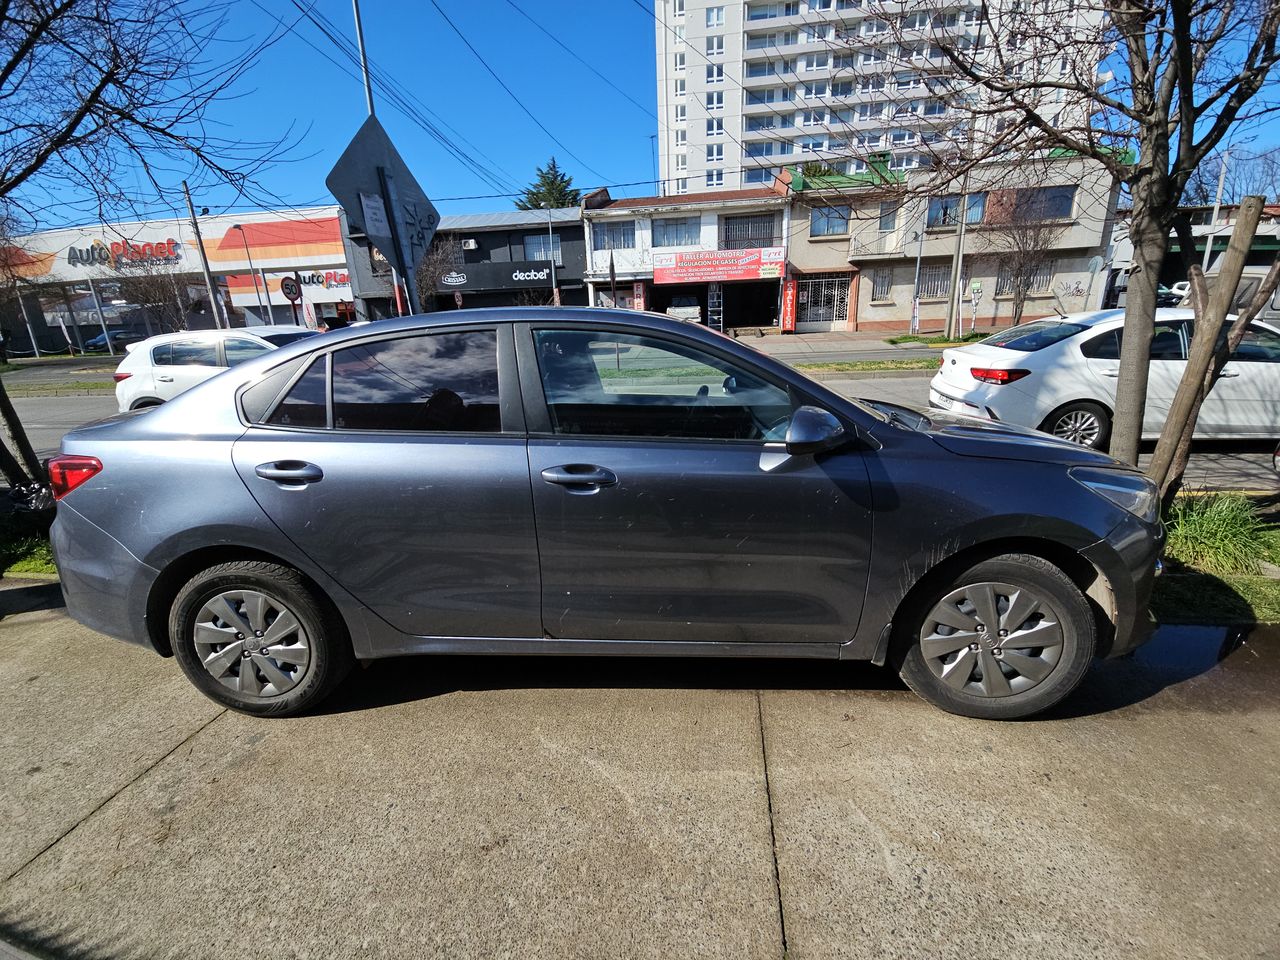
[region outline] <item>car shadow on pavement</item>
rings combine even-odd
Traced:
[[[60,585],[57,581],[11,581],[7,579],[0,581],[0,620],[16,614],[59,609],[65,607]]]
[[[355,671],[334,696],[318,709],[323,713],[356,711],[469,690],[534,689],[647,689],[748,690],[761,689],[906,691],[905,685],[889,670],[866,662],[810,659],[784,660],[710,658],[526,656],[422,656],[373,661]]]
[[[812,690],[907,693],[907,689],[891,669],[860,661],[734,659],[537,656],[425,656],[375,660],[355,672],[332,697],[318,709],[318,713],[344,713],[415,701],[467,690],[564,689]],[[1232,682],[1231,692],[1218,705],[1222,709],[1250,709],[1248,690],[1269,688],[1280,676],[1280,627],[1163,626],[1150,643],[1129,656],[1094,664],[1079,688],[1059,706],[1033,719],[1054,720],[1108,713],[1146,701],[1170,687],[1204,676]],[[1235,682],[1244,671],[1253,682],[1242,685]],[[1247,648],[1247,661],[1238,654]]]

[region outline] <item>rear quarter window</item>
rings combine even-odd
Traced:
[[[981,341],[983,345],[995,346],[1025,352],[1034,352],[1086,331],[1086,326],[1058,321],[1035,321],[1027,324],[1009,328]]]

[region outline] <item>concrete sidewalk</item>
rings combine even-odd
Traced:
[[[1266,956],[1280,940],[1280,712],[1272,692],[1280,673],[1280,637],[1257,634],[1240,647],[1215,630],[1167,634],[1132,660],[1096,667],[1078,696],[1053,720],[996,725],[949,717],[918,701],[883,670],[842,663],[490,658],[425,658],[377,663],[353,676],[325,713],[289,720],[259,721],[223,711],[189,689],[173,662],[85,631],[59,612],[55,587],[0,590],[0,629],[0,763],[0,935],[41,955],[84,958],[261,957],[691,958],[1080,957]]]

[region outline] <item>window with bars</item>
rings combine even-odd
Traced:
[[[597,222],[593,224],[592,233],[593,250],[631,249],[635,248],[635,224],[634,220],[613,222]]]
[[[891,267],[876,267],[871,271],[872,283],[872,302],[885,302],[890,300],[892,292],[892,285],[893,277]]]
[[[561,237],[557,234],[550,236],[544,233],[526,235],[524,239],[525,260],[538,260],[543,261],[554,259],[556,266],[563,266],[561,247]]]
[[[653,246],[660,247],[697,245],[700,241],[700,216],[662,218],[653,220]]]
[[[917,294],[921,299],[945,299],[950,294],[950,266],[946,264],[925,265],[921,270]]]
[[[780,245],[780,239],[776,234],[776,219],[773,213],[753,215],[727,216],[722,218],[720,229],[720,249],[754,249]]]
[[[1027,293],[1045,293],[1050,291],[1055,265],[1053,261],[1047,261],[1034,266],[1026,275]],[[1015,282],[1020,275],[1006,263],[1002,262],[998,272],[995,291],[995,296],[1012,296],[1015,291]]]

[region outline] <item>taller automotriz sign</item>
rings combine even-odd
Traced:
[[[782,276],[785,262],[785,251],[782,246],[746,250],[694,251],[653,255],[655,284],[714,282],[742,280],[777,279]]]

